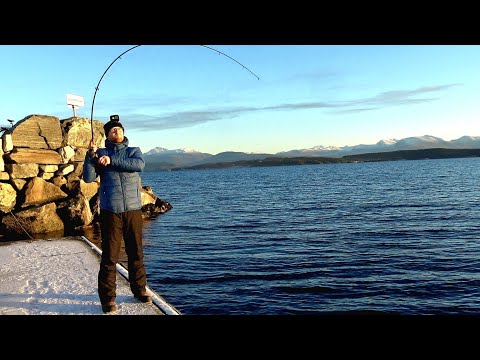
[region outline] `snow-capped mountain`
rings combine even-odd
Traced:
[[[458,148],[478,148],[480,143],[480,137],[472,136],[464,136],[460,138],[455,140],[450,141],[450,143],[456,146],[458,146]]]
[[[193,153],[199,153],[199,152],[193,149],[189,148],[177,149],[171,150],[161,147],[154,147],[156,148],[152,149],[143,155],[167,154],[174,154]]]
[[[472,136],[464,136],[455,140],[447,141],[437,137],[429,135],[422,135],[424,136],[408,137],[400,140],[394,139],[384,139],[379,141],[375,144],[362,144],[351,146],[340,147],[319,145],[306,149],[299,149],[281,152],[274,154],[266,154],[248,153],[227,151],[215,155],[199,152],[193,149],[188,148],[171,150],[160,147],[157,147],[145,153],[146,167],[157,170],[160,169],[169,169],[182,166],[190,166],[209,163],[230,162],[234,161],[262,159],[273,156],[282,157],[340,157],[348,155],[353,155],[369,153],[387,152],[403,150],[414,150],[434,148],[463,149],[469,149],[480,148],[480,137]]]
[[[342,150],[342,148],[333,146],[328,146],[318,145],[311,148],[305,149],[299,149],[279,152],[274,155],[284,157],[297,157],[308,156],[306,157],[315,156],[331,156],[336,157],[338,153]],[[317,155],[321,153],[323,155]]]
[[[455,140],[447,141],[437,137],[429,135],[423,135],[425,136],[409,137],[400,140],[394,139],[387,139],[381,140],[375,144],[361,144],[353,146],[347,146],[336,148],[330,147],[318,146],[308,149],[294,150],[277,153],[276,155],[284,157],[309,156],[340,157],[348,155],[354,155],[366,153],[386,152],[404,150],[413,150],[433,148],[447,148],[451,149],[470,148],[480,148],[480,137],[464,136]]]
[[[449,141],[446,141],[440,138],[429,135],[423,135],[425,136],[411,137],[405,138],[400,140],[396,142],[393,146],[397,148],[396,150],[403,150],[420,149],[441,147],[442,148],[449,148],[451,144]]]
[[[377,145],[381,146],[392,145],[394,144],[399,140],[395,139],[382,139],[384,140],[380,140],[377,144]]]
[[[169,169],[180,166],[185,166],[199,162],[202,162],[212,156],[211,154],[199,152],[189,148],[171,150],[160,147],[155,147],[143,155],[146,163],[146,168],[153,170],[162,170]]]

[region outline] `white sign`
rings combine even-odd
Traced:
[[[84,98],[80,96],[70,94],[66,94],[67,103],[68,107],[75,107],[77,108],[81,106],[82,108],[84,105]]]

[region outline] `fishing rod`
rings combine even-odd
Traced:
[[[105,75],[114,63],[118,60],[125,54],[132,50],[143,45],[135,45],[125,51],[115,58],[105,70],[96,86],[92,102],[91,111],[91,126],[92,142],[94,138],[93,127],[93,113],[95,100],[98,89],[99,91],[99,86],[101,82]],[[208,49],[216,52],[220,55],[223,55],[237,63],[241,66],[248,71],[259,80],[261,79],[248,68],[244,65],[232,57],[216,49],[209,46],[203,45],[198,45]]]

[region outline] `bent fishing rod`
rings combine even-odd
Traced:
[[[94,140],[93,125],[93,113],[95,100],[97,92],[99,89],[100,84],[103,79],[105,75],[114,63],[118,60],[125,54],[132,50],[143,45],[136,45],[123,52],[113,60],[103,73],[95,88],[95,90],[92,102],[91,111],[91,127],[92,141]],[[248,71],[259,80],[261,79],[248,68],[244,65],[232,57],[216,49],[209,46],[203,45],[198,45],[208,49],[216,52],[220,55],[223,55],[232,60],[241,66]]]

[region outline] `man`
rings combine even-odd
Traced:
[[[97,148],[92,140],[84,162],[83,180],[88,183],[93,181],[100,175],[100,186],[99,190],[100,202],[101,241],[102,252],[100,268],[98,275],[98,292],[103,312],[108,313],[116,311],[116,265],[118,261],[122,238],[125,244],[125,249],[128,259],[128,267],[130,288],[134,296],[142,302],[152,302],[151,297],[147,295],[146,286],[146,275],[142,242],[143,226],[141,195],[141,181],[139,172],[143,171],[145,164],[141,150],[137,147],[129,147],[128,138],[124,136],[124,127],[119,121],[118,115],[112,115],[104,127],[106,137],[105,148]]]

